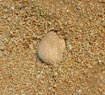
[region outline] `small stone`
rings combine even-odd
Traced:
[[[43,62],[53,65],[58,65],[55,63],[57,63],[61,62],[63,55],[63,54],[65,47],[65,41],[64,40],[59,38],[55,32],[49,32],[49,33],[45,35],[45,38],[44,36],[38,46],[38,52],[37,50],[38,56]]]
[[[10,22],[12,19],[13,18],[9,17],[6,19]]]
[[[68,39],[66,39],[66,46],[67,50],[71,51],[70,50],[72,49],[72,45],[70,44],[70,40]]]
[[[13,10],[16,8],[12,7],[10,8]]]
[[[69,51],[73,48],[72,47],[70,43],[67,43],[66,46]]]

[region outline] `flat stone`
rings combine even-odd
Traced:
[[[63,57],[63,53],[65,48],[65,41],[64,40],[59,38],[57,34],[54,32],[50,32],[44,36],[40,42],[38,46],[38,48],[37,53],[39,58],[44,62],[49,64],[56,65],[56,63],[57,63],[61,62],[63,58],[61,57]]]

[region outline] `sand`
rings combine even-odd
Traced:
[[[0,95],[105,95],[105,0],[0,0]],[[43,36],[47,33],[52,31],[56,32],[59,37],[63,39],[67,42],[67,48],[65,52],[63,57],[63,61],[60,63],[58,67],[54,67],[40,61],[37,55],[37,48],[38,44]],[[70,45],[70,51],[69,48],[69,43]]]

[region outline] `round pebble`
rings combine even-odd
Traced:
[[[54,32],[50,32],[44,36],[40,42],[38,46],[38,50],[37,53],[39,58],[44,62],[52,65],[57,65],[55,64],[61,62],[63,58],[61,57],[63,57],[63,53],[65,48],[65,41],[64,40],[59,38],[57,34]]]

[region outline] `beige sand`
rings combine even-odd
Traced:
[[[105,0],[0,0],[0,95],[105,95]],[[64,53],[64,59],[57,68],[53,67],[41,62],[38,58],[36,54],[37,46],[39,42],[44,35],[51,31],[56,31],[59,36],[67,41],[71,45],[72,49],[68,50]]]

